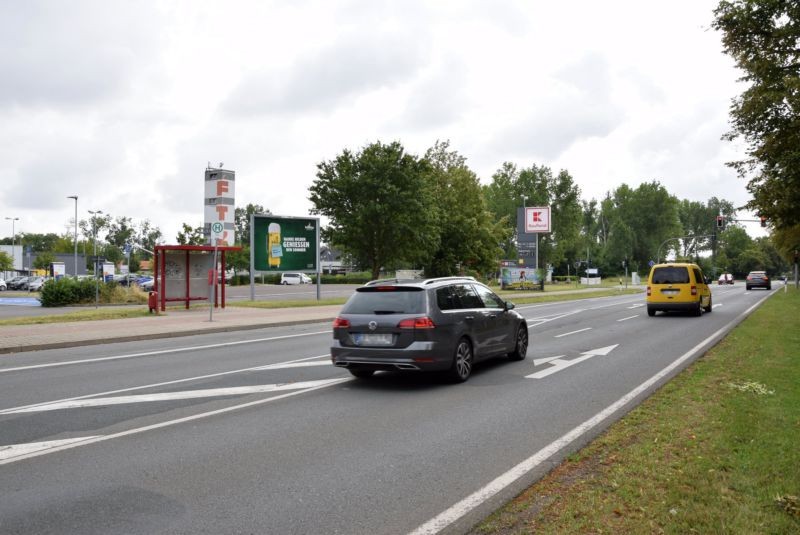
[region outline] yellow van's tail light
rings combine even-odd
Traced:
[[[693,285],[691,287],[691,295],[696,296],[697,294],[697,287]]]
[[[652,294],[652,290],[650,286],[647,286],[646,292],[648,293],[646,294],[649,298]]]

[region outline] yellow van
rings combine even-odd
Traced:
[[[648,277],[646,303],[648,315],[652,317],[658,311],[687,311],[692,313],[696,316],[700,316],[703,311],[712,313],[712,297],[708,282],[698,265],[687,263],[654,264]]]

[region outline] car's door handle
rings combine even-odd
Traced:
[[[496,314],[490,314],[488,317],[493,319],[494,318],[498,317],[497,316]]]
[[[465,316],[465,320],[468,321],[472,321],[474,320],[474,316]]]

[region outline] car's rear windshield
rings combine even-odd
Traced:
[[[662,267],[654,268],[652,279],[652,284],[682,284],[690,282],[688,269],[685,267]]]
[[[358,288],[341,310],[343,314],[420,314],[425,312],[425,293],[422,288],[411,287],[392,286],[388,287],[370,287]]]

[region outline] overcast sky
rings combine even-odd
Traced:
[[[356,150],[373,141],[400,141],[408,151],[420,155],[437,140],[449,140],[485,184],[504,161],[569,170],[587,201],[621,185],[657,180],[677,197],[704,202],[714,195],[741,205],[748,200],[745,184],[723,163],[741,157],[741,148],[719,139],[728,129],[729,101],[743,90],[731,59],[722,53],[719,34],[710,29],[715,1],[442,1],[162,1],[0,1],[0,67],[4,76],[0,88],[0,236],[11,235],[10,217],[18,217],[16,231],[61,234],[70,229],[75,207],[68,195],[78,195],[79,220],[88,218],[87,209],[152,221],[172,244],[183,221],[197,227],[203,223],[203,175],[208,162],[236,171],[236,206],[257,203],[279,215],[306,216],[311,206],[307,195],[320,161],[332,159],[345,148]],[[759,235],[758,225],[750,225],[751,235]]]

